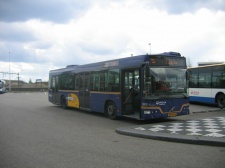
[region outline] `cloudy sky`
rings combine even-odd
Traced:
[[[225,62],[225,0],[106,0],[19,0],[0,0],[0,72],[8,72],[15,73],[19,73],[22,80],[28,82],[30,78],[34,83],[37,78],[47,82],[49,70],[60,68],[73,64],[83,64],[117,58],[127,57],[131,55],[139,55],[149,53],[155,54],[169,51],[180,52],[182,56],[186,56],[193,66],[197,66],[197,62],[217,61]],[[0,73],[0,79],[4,78],[9,79],[8,75]],[[17,79],[17,75],[12,75],[11,79]]]

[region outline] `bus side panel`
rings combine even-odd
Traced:
[[[52,90],[50,88],[48,91],[48,98],[49,102],[53,103],[52,96]]]
[[[79,99],[79,95],[78,91],[74,91],[70,90],[72,91],[67,91],[59,90],[58,95],[59,104],[58,102],[59,106],[60,104],[60,100],[63,95],[66,100],[66,102],[68,107],[79,108],[79,104],[80,100]]]
[[[213,94],[212,92],[212,89],[208,88],[189,88],[189,96],[190,102],[196,102],[207,103],[214,104],[215,102],[215,90]]]
[[[56,93],[54,93],[50,88],[48,91],[48,98],[49,102],[54,103],[52,104],[60,105],[60,99],[61,93],[60,92]]]
[[[120,96],[121,95],[117,93],[113,93],[109,92],[110,93],[104,92],[105,93],[97,92],[91,92],[90,99],[90,105],[91,111],[96,112],[104,113],[105,111],[104,106],[105,108],[105,102],[108,101],[113,101],[115,104],[117,108],[117,115],[120,116],[121,114]]]
[[[190,102],[196,102],[203,103],[207,103],[214,104],[215,100],[214,98],[205,97],[197,96],[190,96]]]

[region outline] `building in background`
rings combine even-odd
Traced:
[[[225,62],[198,62],[198,66],[205,66],[210,65],[221,64],[225,63]]]

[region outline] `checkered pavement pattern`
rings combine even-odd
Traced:
[[[144,127],[136,127],[135,130],[149,131],[156,132],[166,133],[173,134],[189,135],[196,136],[206,136],[211,137],[224,138],[225,140],[225,117],[215,117],[213,118],[209,118],[198,120],[193,120],[176,122],[159,124],[148,125],[148,127],[142,126]]]

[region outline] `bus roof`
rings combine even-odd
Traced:
[[[81,65],[69,65],[65,68],[64,68],[53,70],[50,71],[50,75],[57,75],[67,73],[75,73],[92,71],[96,71],[109,69],[120,68],[126,68],[130,67],[139,66],[144,63],[148,61],[149,61],[149,57],[153,57],[156,56],[161,57],[159,56],[165,57],[163,56],[174,57],[181,57],[180,53],[172,52],[163,52],[165,53],[150,55],[141,55],[128,57],[115,59],[114,60],[110,60],[94,63],[87,64]]]

